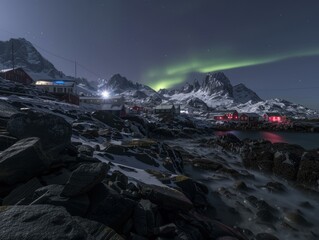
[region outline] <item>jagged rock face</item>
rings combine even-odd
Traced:
[[[135,84],[119,74],[117,74],[113,76],[112,75],[111,79],[110,79],[106,82],[102,88],[109,89],[117,91],[123,90],[122,91],[126,90],[135,89],[137,90],[138,88],[138,84]]]
[[[195,92],[199,90],[200,88],[200,84],[198,80],[195,80],[193,86],[194,84],[194,90]]]
[[[184,86],[181,91],[184,93],[189,93],[193,91],[194,90],[194,86],[188,83],[185,85]]]
[[[34,47],[31,43],[23,38],[19,38],[17,39],[11,39],[8,41],[0,41],[0,63],[1,61],[0,67],[1,69],[8,68],[12,68],[12,43],[13,45],[14,53],[14,57],[15,67],[23,67],[25,70],[36,73],[45,73],[52,78],[57,77],[65,77],[65,75],[54,67],[54,65],[44,58]]]
[[[198,98],[194,98],[188,101],[188,103],[189,106],[196,108],[208,109],[208,107],[206,103],[200,99]]]
[[[233,87],[233,95],[236,102],[243,103],[250,101],[253,103],[259,102],[263,100],[255,93],[255,92],[248,88],[243,84],[238,84]]]
[[[233,96],[233,89],[229,79],[225,76],[225,74],[221,72],[216,72],[218,73],[209,74],[207,75],[202,84],[202,86],[201,88],[210,95],[217,93],[219,93],[222,95],[227,95],[231,97]]]

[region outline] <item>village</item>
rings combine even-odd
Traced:
[[[71,79],[43,79],[28,73],[23,68],[19,67],[20,68],[12,69],[0,70],[0,76],[4,79],[16,82],[24,85],[33,87],[39,90],[43,93],[43,97],[52,97],[65,102],[77,105],[85,108],[89,111],[102,111],[106,113],[110,113],[119,117],[123,117],[127,115],[134,115],[155,114],[165,116],[173,116],[183,114],[187,114],[196,117],[203,117],[210,121],[220,123],[247,123],[253,126],[267,122],[267,123],[280,124],[288,124],[290,120],[284,115],[278,112],[266,112],[262,115],[250,112],[239,112],[235,110],[228,109],[222,110],[213,110],[215,109],[197,111],[192,107],[188,107],[167,103],[163,103],[156,105],[138,105],[122,96],[111,96],[107,91],[103,92],[99,95],[94,95],[90,92],[83,92],[83,89],[78,89],[76,82]],[[2,90],[2,94],[6,93]]]

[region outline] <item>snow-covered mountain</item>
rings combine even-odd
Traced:
[[[230,109],[234,109],[243,112],[255,112],[261,114],[265,112],[280,112],[289,115],[303,117],[319,114],[317,112],[298,104],[295,104],[285,100],[276,98],[268,100],[263,100],[252,90],[246,87],[244,84],[240,84],[233,86],[227,76],[221,72],[213,73],[207,74],[201,84],[196,80],[193,85],[188,83],[180,89],[169,90],[165,89],[161,89],[158,93],[167,101],[187,106],[204,109],[208,107],[219,110]]]
[[[44,58],[30,42],[23,38],[19,38],[17,39],[11,39],[8,41],[0,41],[0,69],[7,69],[12,68],[12,50],[13,48],[14,63],[15,67],[22,67],[26,71],[32,76],[36,78],[61,78],[66,76],[62,72],[57,70],[54,65]]]
[[[162,103],[162,96],[154,90],[148,86],[139,83],[135,83],[119,74],[114,74],[110,79],[102,81],[98,87],[98,92],[108,91],[112,95],[122,95],[131,103],[156,105]]]

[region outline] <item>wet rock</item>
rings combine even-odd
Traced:
[[[284,222],[286,222],[288,224],[298,225],[307,227],[311,227],[313,225],[305,219],[301,214],[302,213],[296,212],[288,212],[284,214]]]
[[[154,235],[164,237],[171,238],[175,236],[176,235],[177,227],[174,223],[170,223],[172,224],[168,224],[154,229]]]
[[[300,161],[302,155],[304,151],[305,150],[301,147],[297,145],[288,144],[284,143],[275,143],[273,145],[275,153],[274,156],[274,164],[273,173],[278,176],[280,176],[288,180],[294,180],[296,179]]]
[[[87,192],[97,184],[101,182],[105,177],[108,170],[109,170],[109,166],[107,164],[103,163],[93,163],[89,164],[84,164],[80,165],[77,169],[73,171],[68,181],[63,190],[62,195],[68,197],[73,196],[80,195]]]
[[[258,233],[255,238],[257,240],[279,240],[277,237],[271,234],[267,233]]]
[[[63,186],[61,185],[50,185],[37,189],[33,195],[33,201],[29,204],[32,205],[40,205],[47,204],[57,206],[63,206],[71,215],[80,216],[84,216],[86,213],[90,204],[90,202],[88,196],[84,194],[74,197],[70,198],[61,196],[61,194],[63,190]]]
[[[261,210],[256,213],[257,219],[257,221],[269,223],[273,223],[276,219],[274,215],[268,210],[263,209]]]
[[[245,183],[244,181],[239,181],[241,180],[237,181],[234,183],[234,188],[241,191],[245,191],[249,190],[249,189]]]
[[[82,154],[92,157],[94,152],[94,148],[88,145],[79,145],[77,148],[78,152],[81,154]]]
[[[0,135],[0,151],[2,151],[6,149],[11,146],[18,141],[17,138],[9,136],[4,135]]]
[[[93,240],[94,238],[87,233],[65,210],[65,208],[48,205],[41,205],[37,206],[22,206],[0,207],[0,224],[1,240],[19,240],[23,239],[34,240],[54,240],[58,239],[71,240],[77,239],[78,240]]]
[[[270,192],[281,193],[282,193],[286,192],[286,188],[282,183],[278,182],[268,182],[265,186]]]
[[[182,193],[174,189],[166,187],[163,187],[155,185],[143,185],[142,188],[142,196],[148,199],[154,203],[164,208],[170,209],[173,210],[183,210],[185,211],[191,209],[193,206],[192,202]]]
[[[44,149],[49,150],[53,153],[52,154],[60,151],[70,143],[72,133],[72,129],[70,124],[66,122],[66,120],[61,117],[51,114],[32,111],[28,111],[27,113],[19,113],[12,116],[9,120],[7,126],[7,131],[13,136],[19,139],[31,137],[36,137],[40,138]]]
[[[124,240],[124,238],[122,237],[109,227],[104,225],[104,224],[94,221],[90,220],[80,217],[75,217],[75,219],[80,226],[83,227],[84,230],[97,240]]]
[[[128,177],[126,175],[119,171],[115,170],[116,171],[113,171],[111,176],[110,179],[113,182],[117,182],[117,184],[121,189],[125,190],[127,188],[128,182]]]
[[[29,138],[23,139],[19,141],[4,151],[0,153],[0,170],[1,168],[0,177],[0,183],[14,184],[15,183],[25,181],[35,176],[40,173],[44,170],[48,168],[51,162],[42,150],[42,146],[40,142],[40,139],[35,137],[36,138]]]
[[[157,227],[158,222],[157,221],[157,206],[149,201],[150,200],[145,200],[141,199],[135,208],[134,211],[134,215],[133,220],[134,218],[134,227],[137,234],[143,236],[149,236],[153,235],[153,231],[155,227]]]
[[[310,151],[305,153],[302,157],[300,164],[299,170],[297,176],[297,182],[301,184],[312,186],[317,188],[318,186],[319,172],[319,155],[318,151],[313,150],[315,151]]]
[[[129,199],[125,198],[110,188],[100,183],[91,190],[89,194],[91,204],[87,216],[89,219],[100,222],[116,230],[117,231],[121,229],[124,224],[128,221],[128,219],[132,217],[133,211],[136,205],[136,202]]]
[[[307,201],[303,201],[305,202],[302,202],[298,205],[300,206],[307,209],[314,209],[314,206]]]
[[[272,172],[272,171],[274,164],[274,154],[268,150],[271,150],[272,144],[268,142],[263,142],[261,143],[257,143],[254,145],[247,147],[241,151],[241,155],[243,160],[243,163],[246,168],[250,168],[258,170],[264,172]]]
[[[43,187],[43,186],[39,181],[37,178],[33,178],[26,183],[21,185],[16,188],[7,196],[3,199],[3,201],[2,205],[14,205],[22,200],[26,198],[32,197],[33,193],[39,188]]]
[[[193,203],[196,206],[200,207],[204,207],[208,205],[207,200],[205,194],[208,194],[208,189],[205,185],[195,181],[194,180],[190,178],[185,176],[180,175],[178,176],[177,176],[172,179],[173,181],[181,190]]]
[[[53,173],[46,175],[44,175],[40,177],[41,181],[45,183],[47,185],[51,185],[55,184],[60,185],[65,185],[69,179],[71,175],[71,172],[68,170],[64,168],[61,169],[53,172]]]
[[[215,240],[239,240],[239,239],[234,237],[228,236],[222,236],[224,237],[219,237]]]

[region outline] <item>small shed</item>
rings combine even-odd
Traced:
[[[126,109],[124,104],[108,103],[101,105],[101,111],[113,114],[114,115],[120,117],[125,117],[126,115]]]
[[[155,114],[168,115],[174,115],[176,114],[176,110],[174,105],[172,104],[161,104],[163,105],[159,105],[154,108],[154,112]]]

